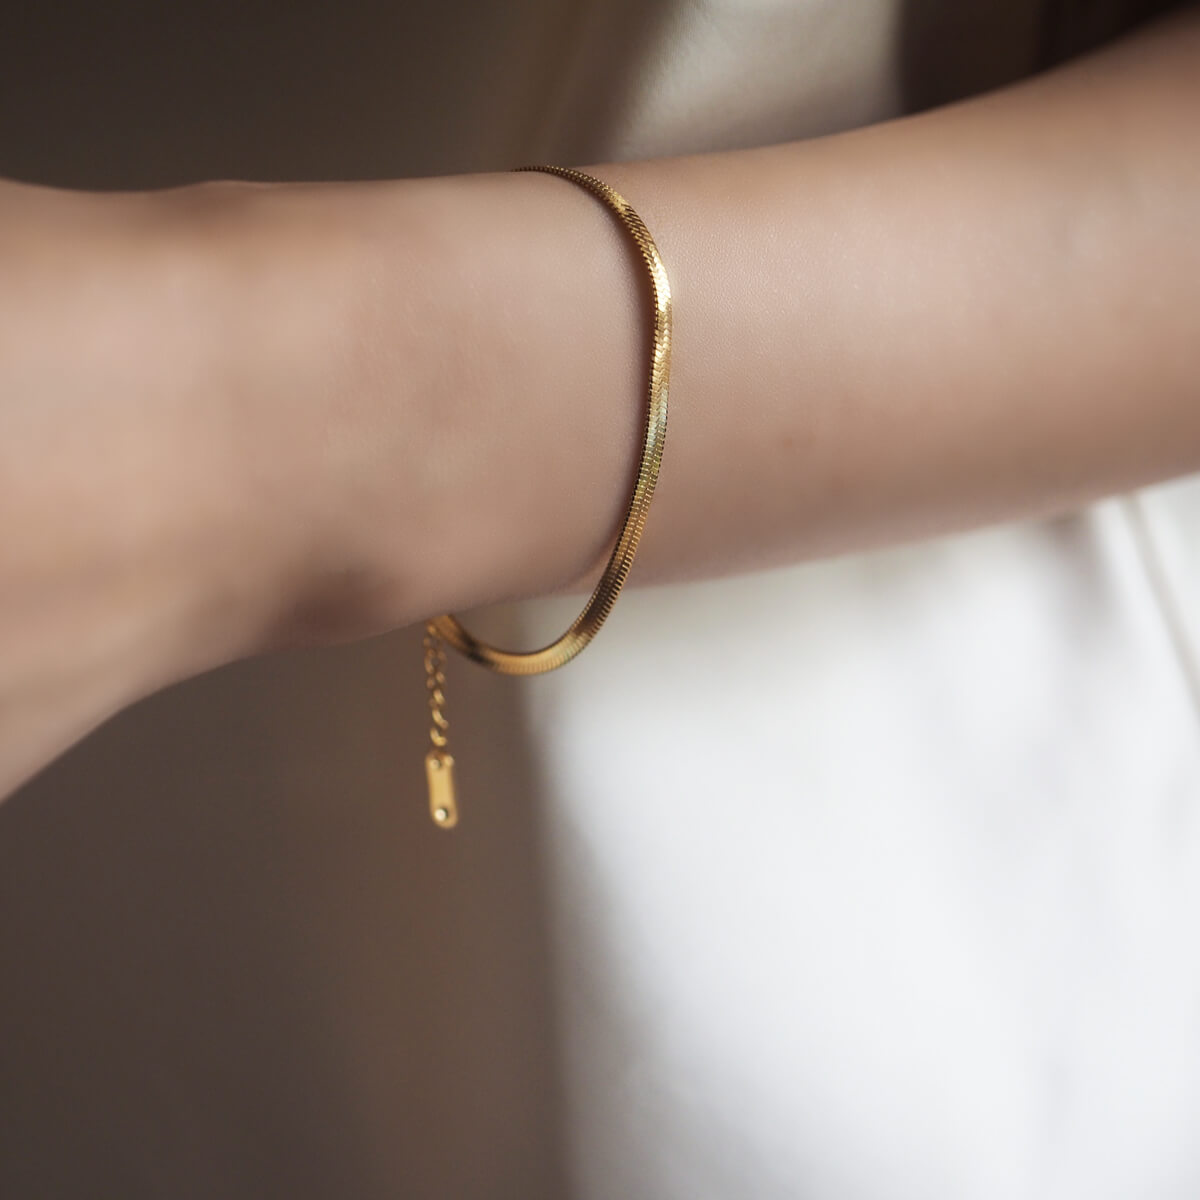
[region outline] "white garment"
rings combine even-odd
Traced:
[[[926,545],[710,584],[626,595],[596,648],[571,669],[534,681],[529,690],[549,802],[577,1196],[675,1200],[1024,1197],[1181,1200],[1200,1194],[1200,936],[1200,737],[1196,689],[1200,482],[1192,480],[1052,523],[1006,527]]]

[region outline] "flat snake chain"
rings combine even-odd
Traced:
[[[635,243],[650,278],[653,300],[652,352],[641,454],[636,481],[615,545],[602,574],[581,613],[561,636],[540,649],[526,652],[499,649],[475,637],[451,614],[440,615],[426,623],[425,662],[430,699],[432,745],[426,757],[431,813],[436,824],[448,828],[458,822],[452,775],[453,759],[447,749],[442,664],[438,644],[440,639],[472,660],[500,674],[526,676],[552,671],[571,661],[590,642],[610,614],[630,572],[644,528],[660,470],[666,438],[672,330],[672,298],[666,270],[654,241],[638,213],[617,191],[599,179],[572,168],[542,165],[516,168],[520,171],[536,171],[565,178],[590,192],[614,214]]]

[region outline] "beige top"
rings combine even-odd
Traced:
[[[1048,524],[1011,526],[927,545],[724,581],[626,594],[595,647],[564,671],[535,681],[503,680],[451,663],[467,822],[450,838],[427,825],[420,760],[423,694],[418,633],[242,664],[169,691],[117,719],[0,809],[0,1195],[397,1200],[905,1200],[1173,1198],[1200,1194],[1199,742],[1200,480],[1185,480]],[[315,178],[429,173],[742,146],[845,128],[1008,80],[1118,27],[1132,5],[1071,0],[538,0],[145,6],[112,0],[63,22],[61,5],[27,6],[20,34],[0,43],[0,171],[53,181],[124,187],[202,177]],[[557,601],[489,614],[526,632],[559,624]],[[748,612],[787,636],[761,645]]]

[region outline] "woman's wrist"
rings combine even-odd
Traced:
[[[178,217],[179,206],[165,196],[92,195],[0,182],[0,530],[0,797],[108,714],[158,688],[253,649],[255,610],[274,587],[273,540],[247,506],[246,473],[232,449],[240,439],[222,352],[225,287]]]
[[[337,438],[335,405],[328,404],[345,344],[346,313],[333,290],[344,282],[333,245],[305,244],[262,203],[275,189],[240,182],[119,195],[60,194],[80,235],[60,253],[73,264],[58,280],[43,264],[33,264],[48,297],[30,324],[46,338],[41,357],[58,345],[63,378],[45,373],[46,401],[64,410],[40,424],[47,444],[40,460],[46,497],[70,524],[71,545],[60,547],[64,573],[74,561],[105,577],[125,597],[120,615],[135,637],[140,624],[144,652],[129,673],[129,688],[142,691],[293,639],[291,614],[311,599],[333,562],[322,558],[330,450]],[[67,463],[76,503],[68,512],[62,482],[46,464]]]
[[[198,611],[208,626],[218,662],[300,642],[334,640],[340,635],[352,573],[352,548],[337,520],[348,482],[341,468],[344,444],[356,435],[344,401],[345,378],[353,352],[353,248],[321,214],[321,203],[297,203],[303,192],[315,198],[333,189],[233,183],[197,185],[156,194],[152,199],[191,298],[192,320],[202,344],[204,406],[202,448],[179,446],[180,470],[189,483],[181,499],[190,516],[205,532],[208,551],[198,559],[195,585]]]
[[[646,311],[638,269],[619,231],[596,202],[559,180],[525,175],[491,175],[391,183],[202,187],[173,197],[200,273],[215,281],[213,330],[214,374],[232,437],[226,449],[247,521],[239,536],[256,533],[271,547],[266,578],[241,601],[249,648],[348,638],[403,625],[437,612],[568,587],[599,567],[631,488],[642,418]],[[262,559],[251,538],[239,553]]]

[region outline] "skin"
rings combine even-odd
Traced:
[[[547,175],[501,174],[399,182],[314,185],[212,184],[151,193],[94,195],[0,183],[0,796],[10,791],[113,712],[177,679],[275,647],[347,640],[482,603],[589,587],[609,550],[631,486],[641,426],[647,334],[644,284],[620,229],[587,194]],[[656,235],[677,299],[668,453],[632,583],[709,577],[1074,508],[1101,496],[1200,469],[1200,20],[1193,10],[1060,70],[963,104],[837,136],[743,152],[586,167],[627,195]]]

